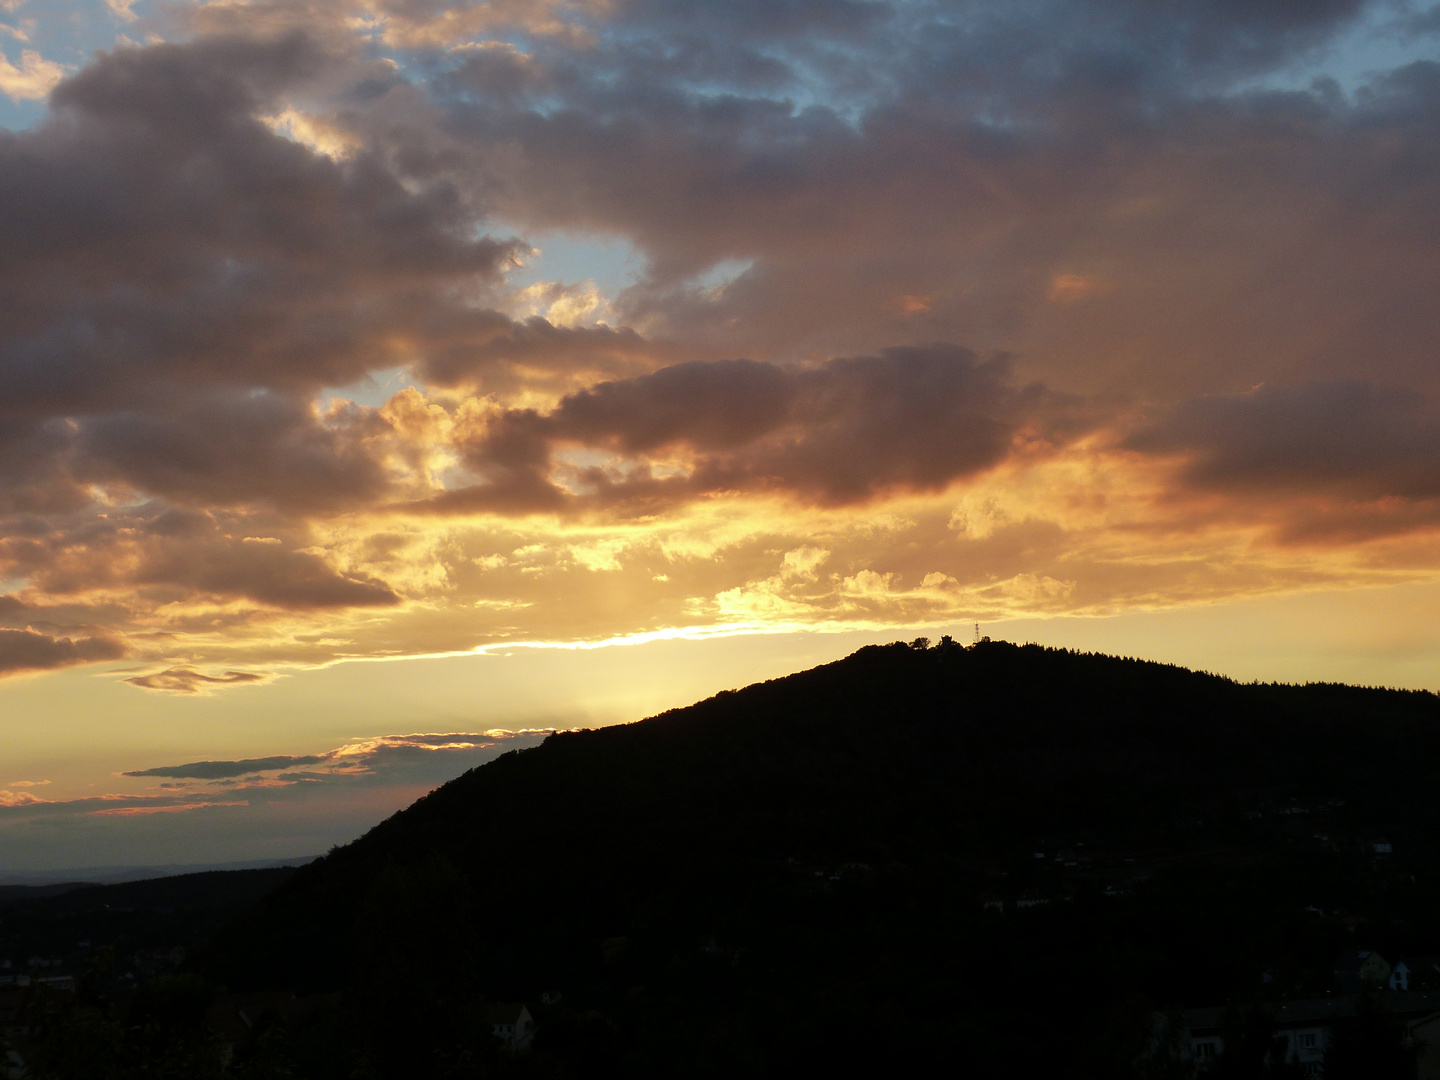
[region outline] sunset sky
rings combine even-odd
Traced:
[[[974,633],[1136,655],[1252,678],[1440,687],[1440,5],[1410,0],[483,0],[292,0],[167,4],[136,0],[0,0],[0,873],[110,864],[202,862],[311,854],[348,839],[437,784],[553,728],[623,722],[891,639]]]

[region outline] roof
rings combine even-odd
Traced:
[[[492,1025],[511,1025],[519,1023],[523,1014],[529,1014],[524,1003],[509,1003],[497,1002],[484,1005],[481,1010],[481,1017],[483,1022]]]
[[[295,1019],[315,1011],[338,1004],[341,995],[337,993],[300,997],[288,991],[225,994],[218,996],[206,1013],[206,1027],[229,1042],[243,1039],[256,1024],[269,1015],[288,1020]]]
[[[1379,957],[1373,950],[1353,948],[1345,951],[1335,962],[1334,969],[1337,973],[1344,972],[1358,972],[1365,963],[1374,958],[1384,962],[1383,957]]]
[[[1354,1015],[1361,995],[1336,995],[1332,997],[1275,1002],[1263,1005],[1278,1027],[1296,1027],[1328,1022]],[[1384,992],[1376,998],[1388,1014],[1403,1019],[1413,1019],[1440,1011],[1440,991]],[[1215,1006],[1188,1010],[1185,1014],[1185,1027],[1193,1034],[1221,1030],[1230,1007]]]
[[[1397,961],[1396,967],[1403,964],[1410,972],[1440,970],[1440,956],[1432,955],[1422,955],[1420,956],[1406,956]]]

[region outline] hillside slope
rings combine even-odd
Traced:
[[[1102,1076],[1144,1039],[1152,1006],[1219,1002],[1246,993],[1314,990],[1349,930],[1320,912],[1342,911],[1411,948],[1440,948],[1424,913],[1436,896],[1440,701],[1432,694],[1337,687],[1248,685],[1158,664],[1001,643],[870,647],[834,664],[733,692],[632,725],[564,734],[471,771],[296,875],[217,939],[202,961],[207,975],[236,987],[344,988],[377,1063],[445,1075],[445,1052],[417,1056],[406,1025],[427,1025],[439,1047],[457,1043],[476,1002],[564,993],[564,1005],[545,1016],[536,1056],[568,1075],[774,1072],[816,1062],[969,1060],[978,1068],[1006,1068],[1026,1057]],[[1366,846],[1383,831],[1405,865],[1403,890]]]

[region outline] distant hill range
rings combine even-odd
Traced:
[[[1440,953],[1440,699],[1430,693],[1326,685],[1249,685],[1168,665],[998,642],[962,647],[948,640],[865,648],[838,663],[731,692],[630,725],[556,735],[471,771],[294,875],[199,954],[198,970],[236,990],[344,991],[356,1026],[350,1050],[395,1075],[443,1075],[487,1002],[528,1001],[540,1022],[530,1065],[550,1061],[553,1075],[763,1075],[830,1068],[948,1065],[1001,1076],[1036,1067],[1069,1076],[1122,1076],[1149,1044],[1155,1010],[1328,992],[1336,954],[1359,944],[1400,954]]]
[[[132,865],[116,865],[49,870],[0,872],[0,897],[24,895],[23,889],[65,890],[88,885],[121,883],[208,872],[262,869],[299,866],[314,860],[319,856],[310,855],[279,859],[260,859],[198,864]]]

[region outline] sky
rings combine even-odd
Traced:
[[[625,722],[896,638],[986,635],[1133,655],[1254,679],[1440,687],[1440,5],[1419,0],[233,0],[0,0],[0,872],[306,856],[347,841],[441,782],[555,729]]]

